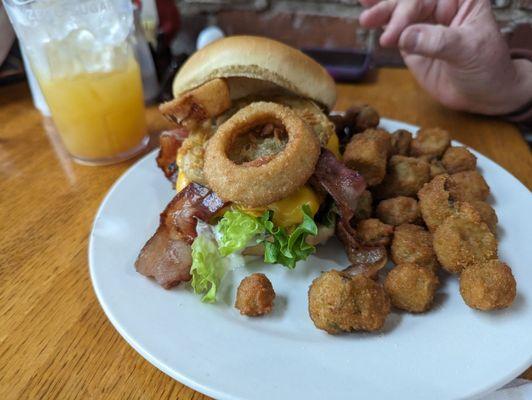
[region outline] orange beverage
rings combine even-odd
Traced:
[[[38,76],[38,80],[60,135],[67,149],[77,161],[92,163],[114,162],[129,157],[143,148],[147,141],[147,130],[145,118],[141,78],[139,66],[136,60],[131,56],[122,68],[105,72],[84,72],[72,76],[50,77]]]

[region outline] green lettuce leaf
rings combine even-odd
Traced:
[[[223,217],[218,224],[216,228],[219,234],[218,239],[220,255],[226,256],[240,250],[244,249],[255,236],[264,232],[264,227],[260,224],[258,219],[241,211],[236,210],[232,210],[225,213]]]
[[[259,222],[271,236],[266,238],[262,241],[265,247],[264,261],[268,263],[278,263],[291,269],[295,268],[297,261],[304,260],[315,251],[315,247],[306,242],[306,238],[310,235],[317,236],[318,228],[311,215],[310,207],[306,204],[302,206],[302,211],[304,215],[302,223],[298,226],[289,234],[285,228],[277,227],[271,220],[273,215],[272,211],[267,211],[260,217]]]
[[[224,260],[218,249],[218,245],[213,235],[208,235],[204,233],[197,236],[192,245],[192,262],[191,271],[192,277],[191,286],[196,294],[203,294],[202,302],[212,303],[216,301],[216,294],[221,280],[225,272],[225,265]]]

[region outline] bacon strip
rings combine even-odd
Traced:
[[[348,168],[335,157],[333,153],[326,149],[322,149],[312,181],[314,185],[318,185],[332,196],[340,212],[340,217],[336,229],[336,234],[343,244],[351,264],[346,271],[352,274],[362,273],[373,278],[386,263],[387,254],[384,246],[371,247],[362,245],[357,238],[356,232],[350,222],[354,215],[360,195],[366,188],[366,184],[363,178],[359,173]]]
[[[143,275],[154,278],[161,286],[168,289],[180,283],[191,279],[190,268],[192,263],[191,250],[191,244],[197,235],[196,231],[197,219],[207,221],[226,204],[211,190],[197,183],[191,183],[172,199],[160,216],[160,224],[156,232],[143,247],[135,264],[136,270]]]
[[[148,277],[153,277],[158,283],[167,290],[183,281],[191,280],[190,269],[192,263],[191,246],[183,240],[176,240],[171,238],[168,229],[164,226],[160,226],[154,234],[143,247],[135,264],[136,270],[141,274]]]
[[[361,174],[347,167],[340,161],[336,158],[332,152],[323,148],[316,166],[314,177],[321,187],[331,195],[340,209],[342,216],[347,217],[351,219],[357,207],[359,197],[366,188],[365,181]]]
[[[177,152],[181,145],[184,139],[188,136],[189,132],[183,128],[180,128],[172,130],[161,132],[159,139],[160,143],[160,149],[156,161],[158,166],[163,172],[166,177],[173,183],[176,181],[178,169],[177,170],[176,160]]]

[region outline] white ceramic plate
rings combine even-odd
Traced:
[[[458,292],[458,281],[453,278],[446,279],[438,294],[435,308],[423,316],[394,312],[388,318],[383,332],[375,334],[363,333],[331,336],[315,328],[307,313],[307,291],[310,283],[322,270],[347,266],[347,259],[335,238],[293,271],[277,266],[255,262],[226,276],[229,286],[217,305],[202,304],[185,284],[168,291],[135,272],[134,263],[141,248],[157,227],[160,213],[174,194],[156,165],[154,151],[131,167],[110,190],[98,211],[90,238],[89,253],[90,272],[97,297],[111,322],[132,347],[157,368],[188,386],[217,399],[416,399],[445,399],[478,396],[494,390],[514,378],[532,363],[532,245],[531,197],[529,191],[507,171],[477,152],[478,164],[492,190],[493,202],[499,218],[500,257],[511,265],[518,284],[518,295],[511,309],[488,313],[474,311],[464,304]],[[240,316],[234,307],[235,287],[244,276],[256,271],[265,272],[271,280],[277,294],[272,315],[254,319]],[[381,126],[391,131],[402,127],[414,132],[417,127],[384,119]]]

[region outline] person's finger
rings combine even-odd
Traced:
[[[462,44],[462,38],[459,32],[454,28],[446,27],[441,25],[419,24],[409,26],[403,31],[399,40],[399,46],[401,50],[409,54],[415,54],[431,58],[435,58],[453,62],[460,61],[469,56],[464,48]]]
[[[437,2],[436,0],[403,0],[398,3],[383,34],[380,36],[380,44],[384,47],[389,47],[396,46],[403,30],[409,25],[415,22],[420,22],[430,18],[436,8]]]
[[[434,18],[437,23],[445,25],[449,25],[453,19],[456,15],[459,9],[459,0],[439,0],[437,3],[436,8],[434,12]]]
[[[382,0],[361,0],[359,1],[362,6],[368,8],[373,6]]]
[[[362,12],[360,16],[359,21],[362,27],[369,28],[375,28],[380,27],[386,24],[389,20],[396,6],[397,2],[396,0],[387,0],[381,2],[370,8]]]

